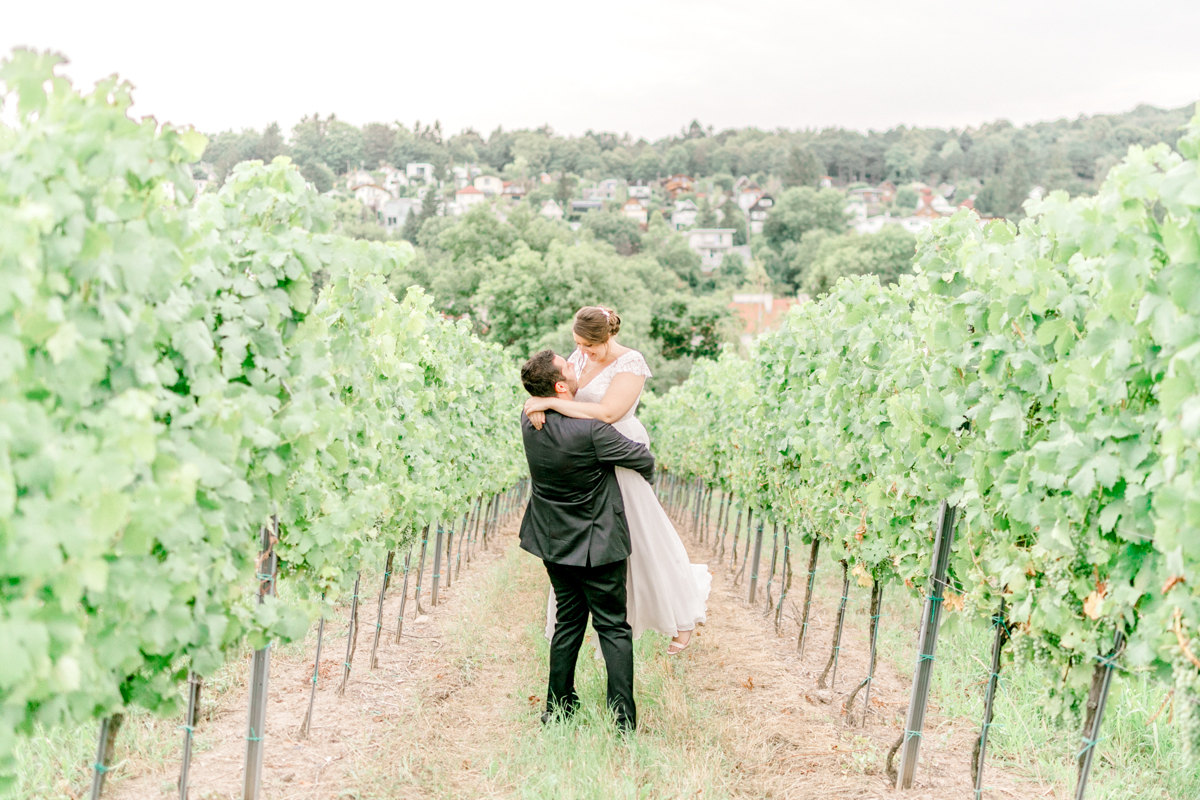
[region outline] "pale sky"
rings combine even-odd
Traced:
[[[1200,99],[1199,0],[999,0],[995,2],[850,0],[608,0],[592,3],[539,0],[462,0],[264,3],[252,0],[187,3],[77,0],[5,1],[0,12],[0,53],[21,45],[61,51],[72,61],[65,73],[85,87],[115,71],[135,85],[135,112],[210,132],[279,123],[287,130],[307,112],[335,113],[351,122],[441,120],[445,132],[551,125],[557,132],[612,131],[654,139],[677,132],[694,118],[714,127],[886,129],[895,125],[966,126],[1003,118],[1019,123],[1129,110],[1141,102],[1172,108]]]

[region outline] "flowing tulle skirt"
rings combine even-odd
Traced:
[[[617,466],[616,475],[621,491],[631,542],[631,550],[627,570],[627,618],[636,639],[647,628],[671,637],[706,621],[706,602],[710,593],[712,577],[706,565],[690,563],[688,554],[677,532],[650,485],[638,472]],[[644,429],[635,418],[616,424],[617,429],[630,438],[644,443],[649,440]],[[552,638],[555,625],[556,597],[551,589],[548,606],[546,636]]]

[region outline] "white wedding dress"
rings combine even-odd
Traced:
[[[636,639],[646,628],[673,638],[681,631],[689,631],[706,621],[706,602],[710,592],[712,577],[705,564],[691,564],[685,547],[649,483],[638,472],[617,466],[615,472],[621,492],[631,541],[631,552],[627,567],[627,618]],[[576,401],[599,403],[617,374],[628,373],[650,378],[651,373],[644,358],[639,352],[630,350],[605,368],[575,394]],[[616,430],[633,441],[649,445],[648,433],[636,416],[636,401],[626,414],[613,425]],[[556,600],[551,588],[547,613],[546,637],[552,639],[556,620]],[[587,359],[577,349],[569,359],[580,375]]]

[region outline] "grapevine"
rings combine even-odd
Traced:
[[[664,467],[683,477],[719,485],[792,528],[824,541],[860,575],[879,576],[924,594],[938,502],[958,507],[960,521],[946,586],[947,607],[987,618],[1005,603],[1013,631],[1008,657],[1031,658],[1047,666],[1051,712],[1079,713],[1096,664],[1106,663],[1116,633],[1128,637],[1120,667],[1173,675],[1193,757],[1200,753],[1199,666],[1186,654],[1200,651],[1200,345],[1200,126],[1197,116],[1174,152],[1165,145],[1131,148],[1095,197],[1070,199],[1059,191],[1029,205],[1026,221],[981,223],[973,212],[962,211],[922,235],[912,275],[884,288],[872,276],[843,279],[828,295],[794,309],[781,329],[758,339],[748,361],[729,353],[698,367],[683,385],[649,405],[647,416]]]
[[[219,192],[196,197],[190,170],[206,143],[196,131],[129,119],[130,87],[110,78],[84,96],[54,74],[58,56],[19,50],[0,67],[5,100],[17,108],[17,123],[0,129],[0,591],[0,636],[7,650],[0,666],[0,785],[10,773],[16,738],[42,726],[77,724],[137,705],[165,714],[176,712],[188,671],[209,676],[237,647],[302,637],[321,608],[317,602],[269,597],[257,605],[258,532],[270,515],[278,515],[280,576],[299,587],[291,596],[335,599],[350,587],[360,566],[410,542],[425,523],[464,515],[475,500],[513,486],[523,469],[515,421],[519,400],[514,367],[502,352],[475,339],[466,323],[443,320],[418,289],[397,300],[385,279],[414,256],[408,244],[358,242],[331,233],[332,212],[286,158],[238,165]]]

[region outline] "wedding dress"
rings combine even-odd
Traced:
[[[646,628],[673,638],[681,631],[688,631],[706,620],[706,603],[711,587],[711,577],[706,564],[690,564],[687,551],[649,483],[638,472],[617,466],[615,472],[621,492],[631,541],[631,552],[627,566],[627,618],[636,639]],[[628,373],[650,378],[651,373],[643,356],[638,351],[630,350],[603,369],[575,394],[575,401],[600,403],[617,374]],[[649,445],[649,434],[636,416],[637,401],[613,427],[632,441]],[[548,606],[546,636],[553,638],[556,606],[554,593],[551,589]],[[568,360],[575,366],[578,374],[582,374],[586,359],[577,349]]]

